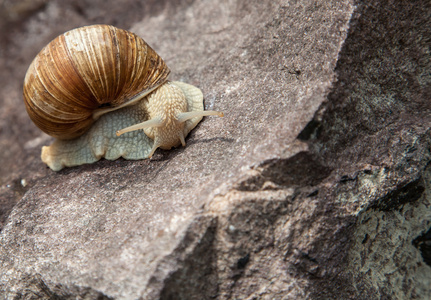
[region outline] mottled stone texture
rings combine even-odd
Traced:
[[[431,136],[430,1],[204,1],[60,1],[6,1],[1,2],[0,95],[0,165],[0,288],[3,299],[365,299],[431,299]],[[104,161],[55,173],[46,168],[39,159],[40,147],[52,141],[32,125],[25,112],[20,91],[26,68],[43,45],[65,30],[92,23],[108,23],[137,32],[166,60],[172,71],[171,78],[199,86],[204,91],[206,108],[225,111],[226,118],[206,118],[187,139],[188,147],[167,151],[157,151],[153,159],[141,161]]]

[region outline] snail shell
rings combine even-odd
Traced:
[[[79,28],[69,31],[59,36],[49,43],[36,57],[31,64],[25,76],[23,93],[27,112],[34,123],[44,132],[58,139],[70,139],[78,137],[88,130],[94,121],[100,114],[94,117],[96,111],[100,109],[117,107],[141,98],[165,82],[170,71],[162,59],[144,40],[132,33],[109,25],[94,25]]]

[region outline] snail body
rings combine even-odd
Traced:
[[[35,58],[27,71],[24,82],[24,100],[28,114],[35,124],[43,131],[56,138],[52,145],[42,148],[42,160],[52,169],[56,171],[66,166],[75,166],[96,161],[103,157],[111,159],[122,157],[129,159],[140,159],[151,157],[157,148],[169,149],[179,145],[185,145],[185,137],[199,123],[203,116],[212,115],[224,116],[221,112],[203,110],[203,94],[198,88],[184,83],[167,81],[170,70],[157,53],[140,38],[133,33],[107,25],[94,25],[75,29],[61,35],[48,44]]]

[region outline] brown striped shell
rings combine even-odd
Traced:
[[[93,25],[79,28],[69,31],[59,36],[49,43],[36,57],[31,64],[25,76],[23,93],[27,112],[34,123],[46,133],[59,139],[71,139],[80,136],[91,126],[95,119],[94,112],[106,108],[113,108],[141,98],[165,82],[170,71],[164,62],[156,52],[148,46],[144,40],[130,32],[107,25]]]

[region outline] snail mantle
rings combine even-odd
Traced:
[[[185,137],[201,120],[204,116],[214,115],[223,116],[223,112],[213,111],[204,111],[202,92],[196,87],[185,83],[166,81],[170,71],[158,54],[142,39],[130,32],[107,25],[94,25],[79,28],[66,32],[49,43],[36,57],[31,64],[25,76],[23,94],[27,112],[34,123],[44,132],[56,138],[52,145],[43,147],[41,158],[52,170],[57,171],[65,167],[92,163],[102,158],[114,160],[120,157],[133,160],[150,158],[157,148],[167,149],[181,145],[185,146]]]

